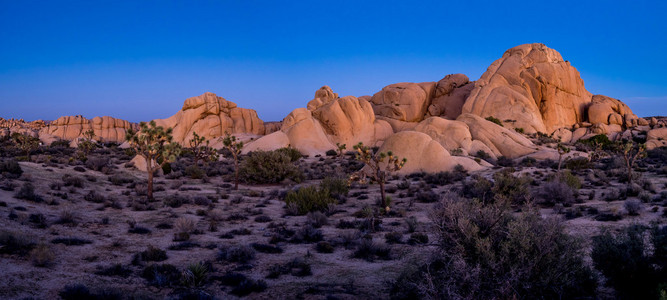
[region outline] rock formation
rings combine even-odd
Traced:
[[[75,116],[67,116],[61,117],[51,123],[40,131],[39,135],[43,142],[54,141],[54,138],[66,140],[73,140],[82,137],[85,132],[92,129],[95,134],[95,139],[104,142],[113,142],[122,143],[125,139],[126,130],[134,127],[136,130],[136,124],[134,125],[127,121],[106,116],[102,117],[96,117],[92,119],[87,119],[82,116],[79,115]]]
[[[562,58],[558,52],[541,44],[525,44],[507,50],[504,55],[493,63],[475,84],[473,89],[463,108],[463,113],[471,113],[485,118],[491,116],[503,120],[511,120],[509,126],[516,128],[522,128],[528,133],[540,132],[551,133],[555,130],[562,127],[570,127],[574,124],[584,121],[586,107],[591,101],[591,94],[585,88],[578,71]]]
[[[391,151],[400,158],[407,158],[407,162],[398,173],[407,174],[419,171],[429,172],[450,171],[454,169],[457,165],[462,165],[467,171],[476,171],[484,168],[473,160],[467,157],[451,156],[449,152],[438,142],[425,133],[413,131],[403,131],[388,137],[378,151],[383,152]]]
[[[186,99],[182,109],[174,115],[166,119],[159,119],[155,120],[158,126],[169,127],[173,128],[173,133],[174,141],[186,146],[192,138],[194,132],[203,137],[209,140],[213,140],[224,135],[226,131],[233,134],[241,134],[264,135],[266,131],[263,121],[259,119],[255,110],[250,109],[240,108],[234,103],[212,93],[205,93],[199,96]]]
[[[289,146],[296,148],[304,154],[310,155],[323,154],[328,150],[335,149],[337,143],[345,144],[350,148],[355,144],[362,142],[368,145],[374,145],[394,132],[386,121],[376,120],[372,106],[366,99],[350,96],[339,98],[329,87],[324,86],[315,93],[315,98],[308,103],[308,108],[298,108],[291,112],[282,122],[281,130],[265,136],[247,145],[243,152],[253,151],[258,149],[269,150]]]

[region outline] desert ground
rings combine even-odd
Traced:
[[[351,182],[347,191],[348,178],[364,166],[351,153],[297,158],[293,163],[302,176],[299,180],[286,179],[274,184],[251,184],[243,182],[235,191],[233,161],[223,153],[217,161],[195,164],[191,154],[185,152],[167,171],[156,174],[154,200],[146,201],[146,173],[136,170],[130,162],[135,154],[112,143],[100,145],[85,157],[76,149],[61,145],[43,146],[32,153],[28,162],[7,138],[1,148],[3,168],[0,195],[0,265],[3,272],[0,296],[9,299],[74,299],[81,295],[101,299],[227,299],[241,297],[252,299],[354,299],[402,298],[397,280],[408,270],[424,264],[439,250],[440,240],[434,214],[444,198],[477,199],[480,183],[495,181],[498,186],[500,173],[509,182],[509,192],[493,191],[518,199],[508,208],[513,215],[532,210],[545,219],[557,219],[567,233],[582,240],[586,263],[590,265],[591,239],[605,229],[618,230],[629,225],[664,226],[667,214],[667,148],[653,149],[634,166],[634,183],[628,188],[622,156],[607,151],[596,161],[568,159],[559,172],[555,161],[487,159],[494,167],[472,173],[461,169],[450,172],[390,175],[386,185],[387,195],[392,198],[389,212],[379,205],[379,185],[374,183]],[[304,186],[330,186],[333,201],[326,208],[303,214],[293,210],[285,202],[287,193]],[[544,193],[545,187],[560,172],[566,172],[578,182],[570,194]],[[597,276],[596,298],[615,298],[613,289],[604,284],[605,276]],[[553,141],[546,141],[546,147],[557,147]]]

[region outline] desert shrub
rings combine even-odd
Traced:
[[[304,177],[303,173],[295,166],[288,155],[278,151],[255,151],[250,154],[242,163],[239,171],[241,179],[248,183],[264,184],[271,183],[279,183],[286,179],[289,179],[296,182],[301,182]]]
[[[294,162],[298,160],[304,156],[296,149],[291,147],[286,147],[275,150],[278,153],[283,154],[289,158],[291,162]]]
[[[122,299],[131,298],[130,296],[126,295],[126,292],[117,289],[107,288],[102,288],[91,291],[87,286],[80,284],[75,284],[73,285],[66,285],[58,294],[62,300],[78,300],[82,299],[101,300],[118,300]]]
[[[195,165],[190,165],[185,168],[185,175],[191,178],[192,179],[201,179],[205,177],[205,171],[200,168],[199,166]]]
[[[285,198],[286,206],[295,205],[297,214],[302,215],[311,212],[318,211],[322,212],[326,210],[330,204],[335,204],[337,203],[336,199],[332,198],[328,189],[324,188],[319,188],[315,186],[306,186],[293,191],[288,192]]]
[[[667,226],[660,227],[656,225],[650,228],[639,225],[632,225],[622,229],[619,233],[613,233],[608,230],[597,236],[593,237],[593,249],[591,253],[591,257],[595,266],[606,278],[606,284],[616,289],[618,299],[658,299],[667,292],[667,241]]]
[[[47,220],[45,216],[43,214],[39,213],[29,214],[28,220],[29,222],[34,223],[37,228],[47,228],[48,226]]]
[[[411,216],[407,218],[406,217],[405,221],[407,229],[407,232],[411,233],[416,231],[416,229],[419,223],[415,216]]]
[[[465,178],[465,173],[457,172],[451,172],[444,171],[440,172],[434,173],[429,173],[424,176],[424,181],[428,184],[433,184],[437,185],[442,186],[456,182]]]
[[[591,162],[587,158],[583,157],[577,157],[579,158],[574,158],[566,160],[564,164],[565,168],[569,169],[570,170],[582,170],[591,169],[593,166]]]
[[[402,237],[403,236],[402,233],[395,231],[391,232],[389,232],[385,234],[385,240],[388,244],[392,244],[401,243]]]
[[[496,172],[493,176],[494,181],[492,189],[494,200],[500,199],[509,201],[509,203],[516,205],[522,205],[530,201],[530,194],[528,188],[529,178],[525,176],[523,177],[515,177],[510,171],[506,170],[500,172]]]
[[[326,215],[319,211],[315,211],[313,212],[309,212],[306,217],[307,217],[307,223],[315,228],[319,228],[323,226],[328,224],[328,219]]]
[[[245,263],[255,258],[255,251],[253,247],[243,245],[241,246],[223,247],[219,250],[217,258],[220,261],[236,262]]]
[[[332,177],[325,177],[320,184],[320,189],[325,189],[329,191],[331,197],[338,199],[342,197],[347,195],[349,191],[349,187],[348,180],[344,178]]]
[[[581,188],[582,184],[581,180],[578,176],[574,175],[568,170],[565,170],[560,172],[549,178],[549,180],[555,180],[560,181],[566,184],[572,188],[572,189],[577,190]]]
[[[567,299],[593,296],[596,288],[596,279],[584,260],[583,247],[581,241],[567,234],[557,219],[543,219],[536,210],[515,214],[505,208],[475,200],[459,199],[447,196],[434,210],[431,216],[439,239],[439,251],[420,267],[406,269],[393,285],[391,292],[394,298],[469,299]]]
[[[598,145],[604,150],[609,150],[613,148],[614,147],[614,143],[613,142],[609,140],[608,136],[605,134],[599,134],[587,139],[580,140],[577,142],[590,147],[594,147]]]
[[[188,197],[180,195],[181,194],[173,194],[168,196],[164,199],[164,203],[165,205],[173,208],[177,208],[185,204],[186,204],[190,203],[190,199]]]
[[[544,183],[540,186],[537,193],[538,202],[543,205],[548,206],[553,206],[557,204],[561,204],[565,206],[570,206],[575,203],[575,192],[570,186],[563,182],[559,180],[555,180]]]
[[[428,235],[424,233],[412,233],[410,236],[409,240],[408,238],[408,244],[412,245],[419,244],[427,244],[429,240]]]
[[[66,174],[62,176],[63,185],[67,186],[71,186],[79,188],[82,188],[84,184],[84,180],[80,177],[67,174]]]
[[[472,178],[464,182],[464,185],[461,191],[462,196],[472,199],[478,199],[485,203],[493,201],[493,182],[485,178],[478,175],[473,175]]]
[[[317,229],[310,225],[306,225],[296,232],[290,240],[291,243],[313,243],[321,241],[323,239],[323,235],[321,230]]]
[[[629,199],[624,202],[624,207],[627,212],[629,216],[635,216],[639,215],[640,211],[641,211],[642,205],[640,201],[636,199]]]
[[[95,203],[102,203],[106,201],[106,197],[102,196],[104,195],[99,194],[94,190],[90,190],[89,193],[84,196],[84,200]]]
[[[333,253],[334,251],[334,246],[330,243],[326,241],[321,241],[316,244],[316,251],[319,253]]]
[[[29,254],[30,260],[34,266],[43,267],[48,267],[54,263],[55,255],[51,248],[45,244],[38,244],[35,248],[31,250]]]
[[[19,164],[16,160],[12,159],[7,159],[9,160],[0,161],[0,175],[5,176],[3,177],[15,179],[20,177],[21,176],[23,172]]]
[[[263,253],[275,254],[279,254],[283,252],[283,249],[278,246],[276,246],[268,244],[256,243],[252,243],[251,246],[257,251]]]
[[[352,256],[354,258],[359,258],[364,259],[368,261],[374,261],[375,259],[390,260],[391,258],[391,247],[385,244],[381,243],[376,243],[369,239],[362,239],[358,244]]]
[[[29,182],[25,182],[14,196],[15,198],[25,200],[36,202],[44,202],[43,198],[39,195],[35,193],[35,188],[33,184]]]
[[[487,160],[491,158],[491,156],[489,154],[482,150],[478,150],[474,155],[476,157],[483,160]]]
[[[127,175],[116,174],[109,176],[108,179],[113,185],[120,186],[130,183],[134,183],[134,179],[131,176]]]
[[[498,166],[507,167],[512,167],[515,165],[514,160],[505,156],[501,156],[497,158],[496,163]]]
[[[269,268],[269,274],[265,277],[274,279],[280,276],[285,274],[289,274],[293,276],[302,277],[308,276],[312,275],[311,266],[305,259],[297,257],[286,263],[282,265],[278,264],[274,265]]]
[[[418,202],[425,203],[431,203],[436,202],[439,200],[440,196],[438,193],[432,190],[428,190],[424,191],[418,191],[415,195],[414,199]]]
[[[490,117],[485,118],[486,120],[494,123],[502,127],[503,127],[503,125],[501,121],[500,119],[499,121],[499,119],[492,116],[488,116]]]
[[[246,296],[254,292],[260,292],[265,291],[267,287],[266,283],[262,280],[256,280],[249,278],[242,274],[233,272],[229,272],[221,277],[220,280],[220,284],[227,286],[232,286],[233,288],[230,293],[237,296],[241,297]]]
[[[24,234],[18,234],[13,232],[2,230],[0,233],[0,254],[6,254],[25,255],[29,253],[36,245],[32,238],[29,237]]]
[[[122,264],[117,263],[107,266],[98,266],[97,270],[95,272],[96,275],[105,276],[112,276],[125,278],[129,277],[132,273],[132,270],[122,265]]]
[[[73,237],[69,237],[67,238],[57,238],[52,240],[51,243],[56,244],[62,244],[68,246],[80,246],[88,244],[92,244],[92,241],[80,238]]]
[[[537,161],[535,158],[531,157],[524,157],[520,162],[519,164],[522,166],[529,167],[535,166],[537,162]]]
[[[142,261],[144,262],[155,261],[157,262],[166,260],[168,257],[165,250],[160,249],[155,247],[151,245],[149,245],[146,250],[135,254],[133,261],[135,265]]]
[[[85,164],[86,168],[87,168],[94,171],[108,171],[110,164],[110,159],[107,157],[91,157],[86,160]]]
[[[178,269],[174,266],[169,264],[152,264],[142,269],[141,276],[149,282],[149,284],[160,287],[167,286],[171,286],[179,283],[180,278],[181,274]]]
[[[332,149],[328,150],[325,153],[326,156],[337,156],[338,154],[336,150]]]

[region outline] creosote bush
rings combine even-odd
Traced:
[[[649,227],[638,225],[632,225],[622,229],[619,233],[613,233],[607,229],[597,236],[593,237],[593,248],[591,257],[595,266],[606,278],[606,284],[614,288],[619,299],[663,299],[667,293],[667,244],[667,226],[660,227],[656,225]]]
[[[289,179],[295,182],[301,182],[304,178],[303,174],[293,163],[291,159],[286,153],[278,151],[254,151],[245,158],[240,167],[239,176],[244,182],[258,184],[279,183],[286,179]]]
[[[311,212],[318,211],[322,212],[326,211],[329,205],[337,203],[337,200],[332,197],[328,189],[315,186],[306,186],[293,191],[288,192],[284,199],[290,213],[295,213],[299,215],[303,215]]]
[[[584,261],[583,246],[579,240],[565,233],[562,225],[555,219],[542,219],[536,211],[528,211],[516,215],[507,209],[507,205],[496,203],[485,204],[478,200],[460,199],[450,195],[444,199],[431,215],[439,237],[439,251],[421,267],[406,269],[393,286],[392,295],[399,299],[429,298],[434,299],[564,299],[593,296],[596,288],[596,280],[591,270]]]

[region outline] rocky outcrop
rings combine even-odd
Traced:
[[[648,150],[650,150],[661,147],[666,147],[667,145],[667,128],[657,128],[649,131],[648,131],[646,136],[647,140],[646,145]]]
[[[575,124],[584,121],[586,107],[591,101],[591,94],[585,88],[578,71],[562,58],[558,52],[541,44],[525,44],[507,50],[502,57],[493,63],[475,84],[475,86],[463,107],[463,113],[471,113],[485,118],[491,116],[503,120],[512,120],[507,125],[516,128],[523,128],[526,133],[543,132],[548,134],[561,127],[570,127]]]
[[[370,101],[372,103],[375,114],[381,116],[388,118],[406,122],[418,122],[422,120],[426,114],[431,99],[436,87],[436,83],[432,82],[425,82],[423,83],[399,83],[390,85],[385,87],[380,91],[373,95]]]
[[[186,99],[182,109],[174,115],[166,119],[159,119],[155,120],[158,126],[169,127],[173,128],[173,133],[174,141],[186,146],[192,138],[195,132],[199,135],[209,140],[213,140],[222,136],[227,132],[234,134],[243,134],[264,135],[266,131],[263,121],[257,115],[256,111],[251,109],[240,108],[233,102],[227,100],[212,93],[205,93],[199,96]]]
[[[326,86],[316,92],[316,98],[309,103],[309,108],[298,108],[291,112],[282,122],[282,127],[280,131],[264,136],[249,144],[244,148],[244,152],[254,151],[258,149],[269,150],[283,147],[288,145],[297,149],[304,154],[309,155],[323,154],[328,150],[335,149],[337,143],[345,144],[350,148],[355,144],[362,142],[368,145],[374,145],[393,133],[391,127],[387,122],[375,119],[373,108],[367,100],[350,96],[339,98]],[[271,144],[276,142],[281,145],[278,147]]]
[[[473,140],[477,140],[490,149],[495,156],[503,156],[511,158],[515,158],[529,154],[538,150],[538,147],[534,145],[531,141],[524,136],[512,130],[502,127],[479,116],[471,114],[463,114],[456,119],[468,125]]]
[[[467,76],[463,74],[450,74],[441,79],[436,85],[435,91],[427,112],[427,116],[438,116],[452,120],[456,119],[462,112],[463,105],[474,87],[474,82],[470,82]]]
[[[420,171],[428,172],[451,171],[458,165],[462,165],[467,171],[476,171],[484,168],[473,160],[467,157],[451,156],[447,150],[438,142],[425,133],[413,131],[405,131],[394,134],[385,140],[384,144],[380,147],[378,151],[383,152],[392,151],[399,159],[406,158],[407,161],[402,169],[398,173],[403,174],[407,174]]]
[[[469,127],[466,123],[458,121],[449,120],[439,117],[430,117],[418,124],[414,130],[429,135],[434,140],[441,144],[445,149],[451,152],[456,149],[461,149],[467,155],[471,149],[472,143],[472,138]]]
[[[601,95],[594,95],[587,112],[588,118],[588,122],[595,124],[618,125],[623,126],[630,125],[626,127],[637,126],[636,120],[633,125],[633,120],[638,119],[632,112],[627,105],[616,99]],[[628,122],[626,125],[626,118]]]
[[[58,118],[40,131],[40,138],[44,141],[53,141],[54,139],[73,140],[83,137],[85,132],[92,129],[95,135],[93,139],[104,142],[111,142],[122,143],[125,139],[126,131],[131,128],[136,128],[137,126],[125,120],[113,118],[108,116],[98,117],[91,119],[84,118],[83,116],[78,115],[76,116],[65,116]]]

